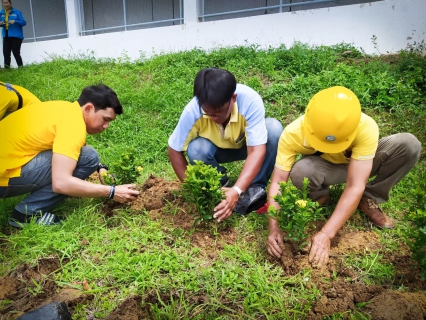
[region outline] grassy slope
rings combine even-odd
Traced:
[[[424,145],[426,141],[425,119],[426,61],[414,52],[404,52],[397,56],[369,57],[350,45],[342,44],[331,47],[310,47],[298,43],[291,48],[259,50],[254,46],[221,49],[208,53],[198,50],[160,56],[131,63],[124,57],[116,61],[99,61],[89,56],[62,58],[12,71],[0,70],[0,80],[18,84],[29,89],[42,100],[75,100],[84,86],[103,82],[114,89],[125,107],[125,114],[117,119],[104,134],[89,137],[89,143],[96,147],[105,163],[116,161],[120,154],[129,147],[134,147],[144,171],[141,182],[151,173],[170,179],[175,178],[167,157],[167,140],[175,125],[182,109],[192,96],[192,82],[197,71],[205,67],[218,67],[227,69],[235,74],[239,82],[244,83],[259,91],[265,102],[267,116],[277,117],[285,126],[302,113],[311,96],[319,90],[334,85],[343,85],[353,90],[361,100],[363,111],[376,119],[381,129],[381,136],[404,131],[414,133]],[[0,275],[4,275],[23,262],[35,263],[39,257],[53,256],[72,260],[58,272],[58,281],[69,283],[85,277],[98,284],[99,292],[90,308],[96,317],[103,317],[111,311],[119,299],[135,292],[141,294],[148,291],[181,292],[197,291],[201,287],[213,299],[198,313],[199,319],[219,317],[214,308],[227,302],[243,306],[244,310],[229,310],[228,317],[246,315],[252,318],[265,313],[277,318],[303,317],[318,292],[306,289],[303,284],[303,275],[283,280],[280,270],[265,260],[266,223],[262,217],[256,216],[234,221],[241,237],[234,246],[225,247],[215,266],[198,267],[203,263],[197,258],[197,252],[172,229],[169,234],[159,229],[159,222],[150,221],[146,216],[126,216],[125,212],[109,220],[99,215],[99,200],[75,199],[66,202],[60,209],[68,218],[68,223],[62,228],[44,228],[33,226],[22,231],[7,228],[8,214],[20,198],[0,200],[0,227],[8,236],[1,236],[3,242],[0,257]],[[395,218],[405,212],[411,200],[411,190],[418,182],[425,179],[424,151],[420,163],[393,191],[393,198],[383,207]],[[178,303],[167,305],[162,312],[172,317],[181,316],[193,307],[184,299]],[[402,223],[385,238],[391,248],[398,248],[398,239],[407,226]],[[255,246],[245,244],[244,238],[254,234],[259,236]],[[175,249],[163,243],[171,236],[175,242]],[[84,307],[73,316],[77,319],[85,314]],[[81,239],[86,239],[91,246],[82,245]],[[142,254],[138,250],[142,247],[147,248]],[[283,288],[283,281],[291,284]],[[165,270],[175,276],[165,275]]]

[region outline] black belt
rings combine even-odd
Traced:
[[[7,83],[0,83],[0,85],[1,85],[7,88],[7,90],[15,92],[18,98],[18,106],[17,110],[19,110],[23,105],[23,99],[20,93],[14,88],[13,88],[11,84]]]

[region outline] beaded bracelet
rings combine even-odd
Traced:
[[[115,185],[111,185],[110,192],[108,198],[108,199],[112,199],[114,198],[115,190]]]

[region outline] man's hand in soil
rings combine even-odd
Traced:
[[[130,202],[136,200],[140,192],[136,190],[134,190],[136,186],[133,184],[126,184],[124,185],[120,185],[115,187],[115,191],[114,195],[113,200],[121,203],[125,203]]]
[[[328,235],[322,231],[320,231],[312,237],[309,257],[309,261],[313,266],[320,267],[327,264],[329,259],[330,247],[331,241]]]
[[[282,251],[281,247],[283,244],[283,234],[279,227],[275,228],[270,228],[270,230],[267,243],[267,248],[268,252],[270,255],[279,259],[282,255]]]
[[[239,195],[238,195],[237,191],[232,188],[223,188],[225,191],[225,199],[220,202],[214,209],[214,213],[213,217],[217,219],[218,223],[224,220],[229,217],[232,213],[239,199]]]

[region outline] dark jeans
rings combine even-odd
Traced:
[[[194,160],[200,160],[209,165],[218,169],[219,172],[224,173],[226,169],[219,163],[227,163],[240,160],[245,160],[247,157],[247,147],[245,146],[239,149],[223,149],[216,146],[209,140],[201,137],[197,137],[188,144],[187,154],[190,164],[194,164]],[[258,184],[265,188],[267,185],[274,168],[277,152],[278,142],[283,129],[281,123],[277,120],[273,118],[266,118],[265,121],[268,136],[266,146],[266,153],[264,161],[259,172],[251,184],[253,185]]]
[[[18,67],[23,66],[23,62],[20,53],[21,45],[23,40],[19,38],[13,37],[5,37],[7,38],[3,38],[3,46],[4,64],[5,68],[9,68],[10,67],[11,59],[11,53],[13,52],[14,57],[18,66]]]
[[[50,210],[59,202],[67,197],[66,195],[53,192],[52,187],[52,172],[51,168],[52,156],[52,150],[48,150],[40,153],[21,168],[21,177],[11,178],[7,187],[0,187],[0,198],[7,198],[30,193],[14,208],[21,213],[32,213],[40,211],[45,212]],[[97,169],[99,162],[99,157],[95,149],[88,146],[84,146],[81,151],[73,176],[83,180],[90,176]]]

